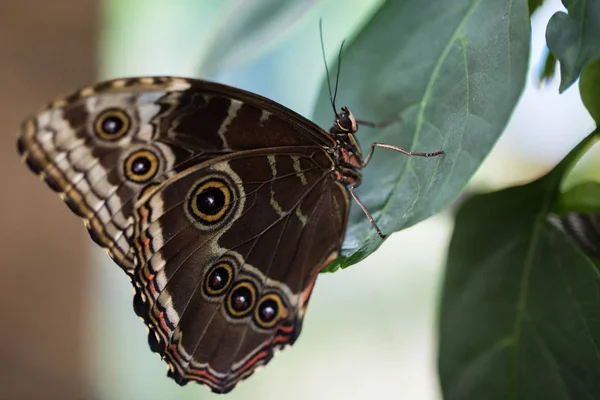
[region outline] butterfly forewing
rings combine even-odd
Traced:
[[[132,273],[135,261],[131,252],[131,218],[133,214],[133,205],[140,191],[149,184],[159,182],[188,167],[223,154],[243,150],[295,145],[316,146],[327,142],[327,137],[318,133],[317,128],[293,113],[282,118],[279,105],[250,93],[205,81],[157,77],[114,80],[81,90],[64,99],[56,100],[38,114],[24,122],[18,144],[19,151],[32,170],[42,176],[53,190],[58,191],[71,209],[85,220],[92,238],[109,252],[111,256],[128,274]]]

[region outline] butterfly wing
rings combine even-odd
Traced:
[[[344,234],[349,206],[347,189],[332,177],[334,162],[326,151],[334,145],[331,138],[314,124],[281,105],[251,93],[205,81],[158,77],[113,80],[83,90],[54,102],[24,123],[17,146],[26,163],[60,194],[71,209],[84,220],[91,235],[131,277],[136,292],[134,308],[150,328],[150,346],[168,361],[171,376],[180,384],[195,380],[218,392],[227,392],[261,365],[266,364],[276,350],[293,343],[300,332],[304,312],[318,272],[337,255]]]
[[[291,146],[325,146],[328,140],[317,127],[293,112],[269,100],[247,92],[210,82],[178,78],[150,77],[114,80],[83,89],[63,99],[56,100],[35,116],[24,122],[18,142],[18,150],[30,168],[44,179],[51,188],[59,193],[72,211],[83,218],[93,240],[107,250],[109,254],[129,275],[133,274],[136,261],[131,250],[133,205],[144,188],[161,182],[188,167],[217,156],[243,150]]]
[[[314,282],[320,269],[336,257],[343,238],[349,205],[347,190],[331,177],[331,162],[324,152],[315,152],[305,147],[292,147],[278,150],[241,152],[215,159],[184,171],[149,191],[136,207],[135,223],[136,239],[135,246],[140,265],[133,279],[136,289],[136,310],[149,326],[151,347],[168,361],[171,376],[180,384],[195,380],[218,392],[229,392],[239,380],[248,376],[259,366],[267,363],[275,351],[293,343],[300,332],[303,317]],[[208,199],[216,199],[218,203],[211,214]]]

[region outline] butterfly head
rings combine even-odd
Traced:
[[[348,134],[353,134],[357,132],[358,126],[355,118],[351,111],[346,107],[342,107],[340,113],[336,115],[335,126],[339,132],[337,133]]]

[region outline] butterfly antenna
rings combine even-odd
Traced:
[[[335,109],[335,101],[337,97],[339,79],[340,75],[341,67],[341,57],[343,49],[344,43],[345,45],[345,40],[341,43],[338,55],[337,63],[337,67],[336,78],[335,87],[332,101],[332,105],[333,105]]]
[[[335,115],[339,118],[336,108],[335,103],[335,98],[332,94],[330,78],[329,71],[327,63],[325,50],[324,45],[322,26],[322,19],[320,19],[319,22],[320,39],[321,45],[322,55],[325,67],[329,94],[331,104]],[[336,87],[335,91],[337,95],[337,80],[336,83]],[[339,75],[339,65],[338,67],[338,77]]]

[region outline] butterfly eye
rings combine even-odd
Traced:
[[[225,181],[217,178],[213,178],[199,184],[193,189],[188,202],[188,207],[193,217],[199,222],[210,225],[218,223],[226,217],[231,209],[232,201],[232,193]]]
[[[231,316],[237,318],[242,318],[250,314],[256,302],[256,287],[251,281],[245,280],[236,284],[230,292],[228,296],[226,309]]]
[[[159,164],[157,156],[149,150],[142,150],[131,153],[125,160],[124,173],[125,177],[130,180],[137,183],[143,183],[152,179],[157,173]]]
[[[109,109],[102,112],[96,119],[94,126],[96,134],[101,138],[105,140],[114,141],[119,139],[125,135],[128,131],[130,126],[130,120],[126,113],[118,109]]]
[[[257,325],[262,328],[267,329],[271,328],[276,325],[279,320],[287,316],[288,312],[280,296],[271,292],[270,294],[264,295],[260,300],[254,314],[254,320]]]
[[[212,297],[219,296],[225,293],[232,281],[234,272],[233,266],[229,262],[221,261],[212,267],[207,274],[204,283],[204,288],[207,295]]]
[[[336,124],[339,129],[344,132],[351,132],[353,133],[357,131],[357,126],[356,121],[353,115],[347,107],[342,107],[341,112],[336,120]]]
[[[350,131],[352,124],[348,116],[344,115],[343,115],[338,119],[337,124],[340,129],[345,132]]]

